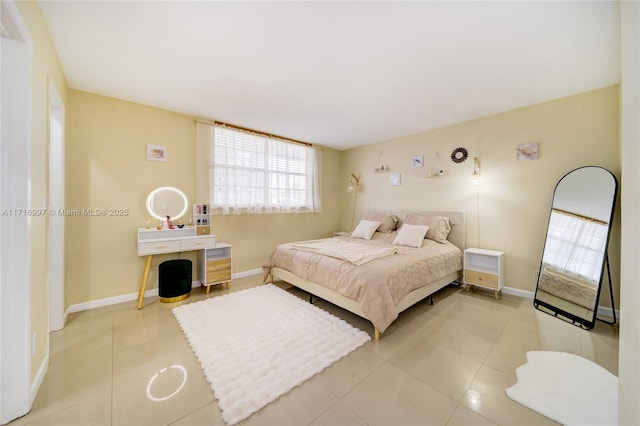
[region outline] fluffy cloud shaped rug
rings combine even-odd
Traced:
[[[527,363],[516,369],[517,383],[505,391],[509,398],[547,417],[564,425],[584,426],[589,425],[618,425],[618,378],[607,370],[591,361],[570,353],[546,351],[532,351],[526,353]]]

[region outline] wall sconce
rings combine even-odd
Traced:
[[[351,176],[347,189],[348,193],[355,192],[353,202],[353,206],[351,222],[350,229],[353,229],[353,224],[355,216],[356,205],[357,197],[357,190],[359,186],[359,178],[356,174],[352,173],[351,172]]]
[[[356,191],[359,185],[359,178],[353,173],[351,173],[351,178],[348,185],[347,190],[348,192],[352,192]]]
[[[482,180],[480,174],[480,164],[477,158],[475,156],[474,159],[474,168],[473,173],[469,180],[469,186],[473,188],[478,188],[482,186]]]

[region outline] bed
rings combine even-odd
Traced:
[[[265,260],[263,267],[266,281],[282,280],[364,318],[372,322],[376,340],[403,311],[461,277],[463,254],[465,243],[465,217],[463,211],[369,210],[362,215],[362,219],[354,231],[360,237],[342,236],[317,240],[288,243],[277,246]],[[408,234],[404,231],[420,231],[420,226],[432,224],[424,238],[414,247],[403,244],[393,244],[399,238]],[[365,221],[381,223],[368,239],[357,233]],[[397,218],[396,230],[389,230],[389,218]],[[448,230],[441,228],[444,220],[450,225]],[[337,254],[339,247],[346,247],[342,253]]]
[[[596,305],[598,284],[597,282],[590,281],[586,278],[580,276],[569,271],[562,270],[546,263],[543,263],[538,284],[539,289],[549,294],[576,304],[589,310],[593,310]]]

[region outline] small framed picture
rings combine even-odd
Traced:
[[[517,146],[517,160],[534,160],[538,159],[538,143],[528,143],[526,144],[521,144]]]
[[[411,159],[411,168],[420,168],[424,167],[424,159],[423,155],[413,155]]]
[[[147,144],[146,149],[147,160],[152,161],[167,161],[167,150],[166,146],[163,146]]]
[[[401,175],[399,174],[391,174],[390,177],[390,185],[393,186],[400,186],[401,184]]]

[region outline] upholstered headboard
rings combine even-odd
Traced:
[[[399,221],[397,229],[401,226],[408,214],[416,214],[428,216],[443,216],[451,218],[453,220],[454,224],[450,233],[447,239],[458,247],[463,250],[466,248],[466,242],[465,231],[466,227],[465,220],[465,211],[433,211],[417,210],[373,209],[368,209],[363,212],[363,215],[370,213],[390,215],[394,215],[398,217]]]

